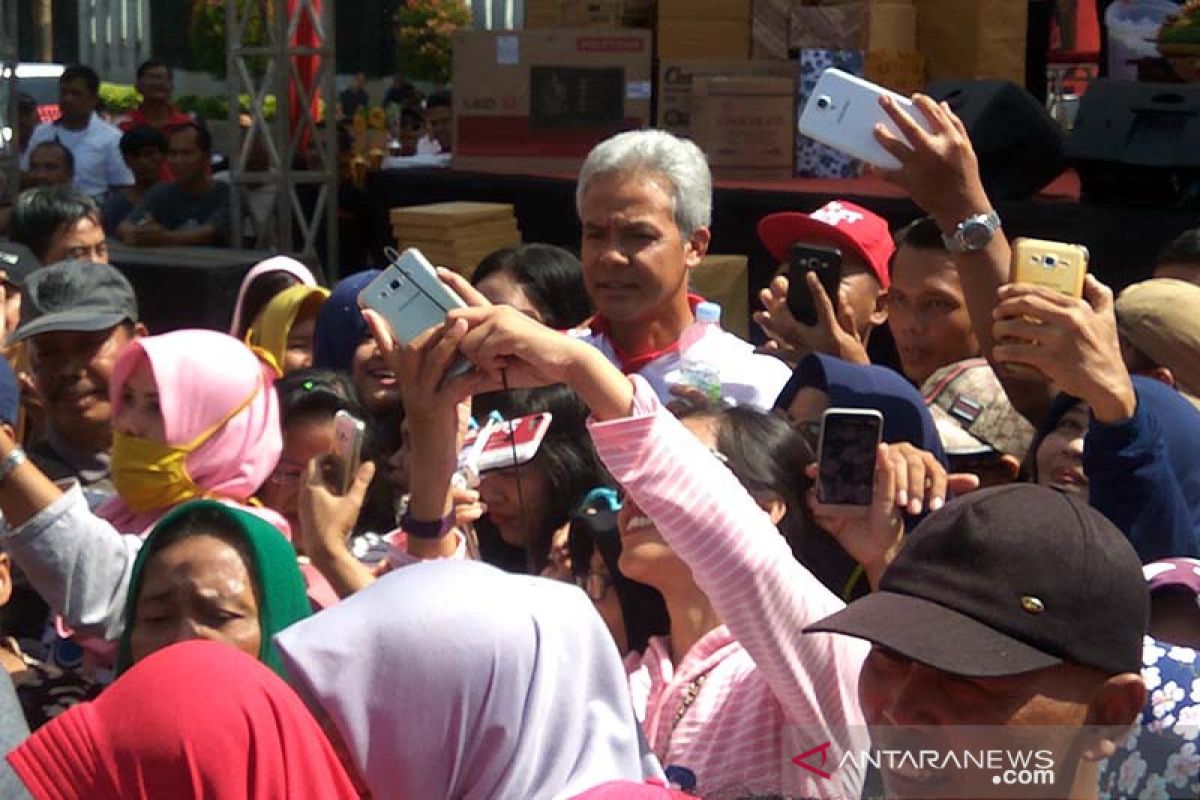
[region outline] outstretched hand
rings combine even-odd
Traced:
[[[882,125],[876,127],[875,136],[880,145],[901,163],[900,169],[883,173],[885,178],[904,189],[918,205],[935,218],[943,230],[951,230],[967,215],[987,210],[991,207],[981,180],[978,160],[963,122],[945,102],[939,103],[924,94],[913,95],[914,110],[927,121],[928,129],[917,122],[913,115],[884,95],[879,103],[904,137],[898,137]]]
[[[995,360],[1001,364],[1023,364],[1041,372],[1062,391],[1088,402],[1097,421],[1111,423],[1130,418],[1136,407],[1136,396],[1122,357],[1111,290],[1090,275],[1085,280],[1082,298],[1074,298],[1046,288],[1027,284],[1012,284],[1001,287],[999,303],[994,312]]]
[[[769,338],[773,350],[793,366],[810,353],[821,353],[835,356],[854,363],[869,364],[869,359],[864,344],[858,336],[845,291],[839,290],[836,309],[815,271],[806,275],[807,286],[813,298],[818,318],[814,325],[805,325],[794,317],[788,305],[789,279],[785,276],[777,276],[768,287],[760,291],[760,298],[765,310],[754,313],[753,318]]]

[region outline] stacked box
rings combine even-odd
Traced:
[[[872,52],[910,53],[916,51],[917,10],[913,0],[754,0],[752,11],[752,53],[755,58],[786,58],[802,49],[855,50]]]
[[[548,173],[575,172],[593,146],[617,132],[649,127],[652,78],[650,31],[628,29],[581,28],[531,31],[461,31],[455,34],[453,67],[455,144],[454,168],[490,171]]]
[[[692,87],[695,79],[709,77],[765,76],[794,78],[796,71],[796,62],[783,60],[752,59],[732,60],[684,59],[680,60],[660,60],[658,71],[657,94],[656,126],[677,136],[692,138],[691,112],[692,108]]]
[[[722,308],[721,327],[745,339],[749,339],[748,268],[748,257],[744,255],[724,255],[708,254],[693,270],[690,276],[690,288],[709,301],[719,303]]]
[[[521,243],[521,236],[514,214],[513,205],[507,204],[468,202],[447,202],[390,209],[390,221],[398,249],[418,248],[433,264],[450,268],[469,278],[483,258],[498,249],[517,246]]]
[[[750,54],[751,0],[659,0],[657,34],[658,58],[663,59],[746,59]]]
[[[525,0],[525,29],[529,30],[593,26],[647,28],[652,26],[654,19],[654,0]]]
[[[715,177],[739,179],[786,179],[791,177],[794,160],[795,102],[795,81],[790,78],[760,77],[717,77],[694,79],[692,89],[692,128],[694,140],[705,152]]]

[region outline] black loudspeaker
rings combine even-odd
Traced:
[[[1061,174],[1065,166],[1063,156],[1064,132],[1032,94],[1015,83],[997,80],[974,81],[940,81],[929,85],[925,92],[937,101],[946,101],[964,123],[978,157],[984,186],[992,200],[1027,199]]]
[[[1094,82],[1083,97],[1074,130],[1067,144],[1067,159],[1080,175],[1082,195],[1085,201],[1167,207],[1196,204],[1200,190],[1200,84],[1136,83],[1104,79]]]

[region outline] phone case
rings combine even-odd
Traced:
[[[432,266],[418,250],[410,248],[406,250],[374,280],[361,291],[358,297],[359,306],[376,311],[387,321],[394,335],[401,343],[408,344],[425,331],[443,322],[449,309],[465,307],[465,303],[438,278]]]
[[[882,414],[876,410],[831,408],[823,413],[818,452],[818,469],[817,492],[819,501],[835,512],[840,509],[852,514],[871,504],[873,490],[876,453],[881,440],[883,420]]]
[[[840,287],[842,270],[842,255],[839,249],[833,248],[794,245],[789,253],[788,290],[788,306],[793,316],[804,325],[815,325],[818,319],[815,301],[807,284],[807,272],[816,272],[825,291],[835,305]]]
[[[333,453],[338,472],[335,483],[342,494],[347,492],[358,470],[361,458],[361,452],[365,431],[365,423],[344,410],[339,410],[335,416]]]
[[[904,138],[878,102],[881,96],[887,95],[912,115],[917,124],[927,128],[929,124],[908,98],[837,69],[831,67],[823,73],[801,115],[798,125],[799,131],[812,139],[846,153],[877,167],[894,170],[900,168],[900,163],[877,142],[873,130],[877,124],[882,124],[895,135]]]
[[[1085,246],[1030,238],[1016,238],[1012,244],[1012,254],[1011,281],[1015,283],[1029,283],[1049,288],[1075,298],[1081,297],[1089,259],[1089,251]]]
[[[463,448],[464,457],[459,461],[473,461],[475,470],[481,474],[492,470],[505,469],[525,464],[534,458],[550,426],[553,417],[548,411],[498,423],[489,424],[467,435]]]

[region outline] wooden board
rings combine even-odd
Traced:
[[[458,201],[390,209],[390,222],[394,225],[409,225],[440,228],[454,228],[468,223],[507,219],[515,217],[513,206],[509,204],[483,203]]]

